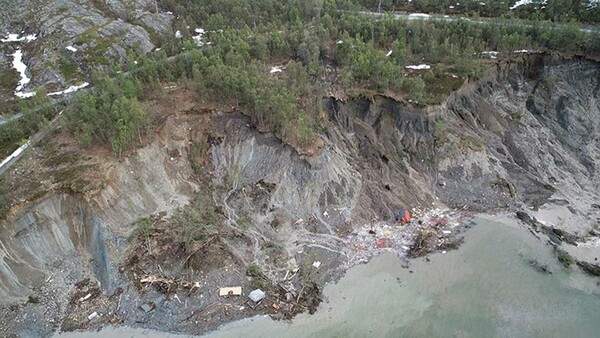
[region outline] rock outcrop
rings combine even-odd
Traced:
[[[69,85],[74,85],[84,81],[93,69],[103,69],[112,63],[126,64],[129,57],[126,51],[131,50],[134,54],[143,55],[152,51],[165,38],[173,34],[171,28],[173,16],[166,13],[157,13],[152,1],[107,1],[47,0],[42,2],[26,1],[22,2],[10,1],[0,8],[3,16],[12,13],[0,25],[0,32],[17,32],[25,31],[37,34],[37,40],[24,46],[26,63],[32,76],[32,80],[27,90],[40,86],[45,86],[51,91],[60,90]],[[15,47],[10,44],[1,44],[0,52],[5,54],[0,60]],[[17,6],[19,11],[9,11]],[[5,61],[2,66],[7,66]]]

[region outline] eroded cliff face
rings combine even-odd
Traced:
[[[479,212],[528,210],[555,227],[576,235],[579,240],[589,240],[598,226],[600,181],[597,176],[600,154],[598,125],[600,120],[600,64],[583,59],[561,60],[539,55],[513,63],[499,64],[486,79],[465,85],[440,106],[421,109],[381,97],[370,100],[357,99],[343,102],[328,98],[325,103],[327,117],[323,133],[324,147],[316,156],[302,156],[270,134],[262,134],[251,127],[247,118],[238,113],[201,113],[191,108],[167,117],[154,140],[124,160],[105,163],[106,185],[82,195],[51,194],[22,208],[0,229],[0,294],[5,301],[23,300],[38,289],[39,284],[62,273],[73,276],[54,286],[68,293],[68,285],[84,275],[91,276],[110,289],[132,283],[114,269],[135,249],[127,238],[134,232],[135,221],[164,211],[168,216],[189,203],[195,195],[207,193],[222,216],[215,250],[196,251],[208,255],[213,252],[234,263],[213,268],[215,272],[205,280],[248,283],[243,273],[236,277],[227,271],[246,269],[250,264],[257,264],[269,278],[284,280],[293,269],[317,261],[324,263],[311,278],[321,283],[343,272],[355,248],[349,244],[354,228],[378,222],[392,222],[397,209],[417,207],[424,209],[449,207]],[[184,313],[179,308],[158,309],[153,326],[163,329],[189,330],[168,320]],[[202,167],[204,180],[191,168],[192,145],[197,141],[207,145],[207,164]],[[196,300],[204,305],[215,290],[207,290],[207,298]],[[134,302],[126,306],[136,313]],[[132,292],[129,297],[142,297]]]
[[[523,206],[537,208],[552,200],[559,199],[569,201],[577,212],[568,212],[590,216],[587,229],[595,224],[592,204],[598,197],[599,180],[596,172],[600,161],[599,127],[600,113],[600,66],[596,62],[580,59],[564,60],[538,55],[519,62],[498,65],[486,79],[468,84],[450,96],[443,105],[424,109],[410,108],[385,98],[373,101],[329,102],[330,121],[337,126],[328,137],[338,146],[347,149],[352,166],[361,168],[364,192],[372,190],[379,196],[379,215],[390,217],[390,211],[402,205],[424,204],[439,200],[447,205],[485,212],[491,209]],[[366,202],[356,204],[372,210],[378,209]],[[356,216],[365,216],[369,213],[357,208]]]
[[[106,289],[110,289],[110,273],[101,221],[93,212],[88,204],[74,197],[59,194],[49,196],[27,210],[15,220],[11,231],[2,231],[2,258],[0,262],[0,294],[5,302],[13,302],[30,293],[30,286],[38,284],[55,274],[65,273],[67,278],[78,278],[77,274],[86,269],[93,273]]]
[[[475,212],[483,212],[527,210],[554,228],[573,234],[583,242],[593,237],[598,226],[599,211],[597,204],[600,181],[596,172],[600,159],[598,128],[600,117],[600,66],[595,62],[582,59],[562,60],[538,54],[518,62],[499,64],[486,79],[468,85],[450,96],[444,105],[422,109],[407,106],[381,96],[372,100],[326,101],[328,120],[324,134],[325,146],[318,155],[311,157],[300,156],[272,136],[256,133],[241,116],[221,116],[215,122],[224,137],[211,150],[215,172],[215,186],[227,186],[215,193],[215,202],[224,208],[229,223],[236,225],[239,219],[252,219],[253,245],[246,246],[232,245],[246,262],[267,263],[261,248],[267,243],[274,243],[286,249],[283,253],[295,264],[299,262],[298,252],[310,252],[336,262],[329,267],[335,272],[350,255],[346,235],[358,227],[379,221],[393,222],[394,213],[403,208],[419,207],[423,209],[448,207]],[[269,265],[275,276],[278,270]]]
[[[561,214],[562,222],[555,218],[546,220],[582,236],[597,226],[598,211],[594,204],[598,199],[600,184],[597,171],[600,161],[600,134],[599,130],[600,112],[600,68],[598,63],[581,59],[561,60],[538,55],[526,62],[499,66],[492,79],[468,86],[453,94],[442,111],[451,140],[438,147],[438,171],[448,185],[437,189],[439,196],[457,206],[463,203],[478,206],[481,211],[504,204],[513,205],[520,203],[535,210],[549,204],[566,206]],[[475,136],[479,147],[476,151],[466,151],[450,141],[465,134]],[[587,220],[580,223],[580,216]]]
[[[175,119],[165,124],[163,133],[150,143],[133,154],[118,162],[113,160],[102,163],[94,163],[94,171],[102,171],[105,179],[100,189],[86,194],[50,193],[41,199],[20,206],[20,210],[4,221],[0,231],[0,294],[3,302],[13,302],[26,299],[32,293],[32,289],[49,279],[57,280],[64,279],[58,286],[75,282],[83,276],[90,275],[96,278],[107,292],[115,289],[110,279],[115,278],[113,267],[119,263],[127,252],[129,244],[127,240],[136,229],[130,225],[143,217],[162,212],[169,214],[177,208],[187,204],[197,186],[192,177],[192,169],[187,161],[182,161],[189,138],[189,131],[185,122]],[[184,149],[178,152],[174,155],[174,149]]]

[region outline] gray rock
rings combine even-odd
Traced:
[[[107,57],[114,60],[118,60],[118,63],[122,66],[126,64],[127,58],[127,53],[125,49],[119,45],[117,44],[112,44],[114,45],[110,46],[104,54]]]
[[[153,311],[156,307],[156,304],[151,302],[150,303],[146,303],[141,305],[140,308],[146,313]]]
[[[136,18],[135,21],[137,23],[141,26],[152,30],[157,34],[163,37],[170,36],[172,35],[172,24],[173,16],[169,14],[165,14],[161,13],[157,14],[145,13],[141,13],[141,15]]]
[[[136,11],[152,12],[156,11],[155,10],[154,0],[106,0],[106,3],[112,12],[113,12],[120,17],[124,18],[128,17],[132,13]]]
[[[43,70],[40,76],[35,77],[32,82],[34,85],[34,87],[45,85],[47,86],[52,84],[57,85],[54,87],[60,87],[64,86],[65,82],[65,78],[60,74],[60,72],[52,68],[47,68]]]
[[[156,47],[151,37],[156,36],[168,37],[172,34],[171,24],[174,16],[164,13],[153,13],[155,9],[153,0],[126,0],[122,1],[110,0],[103,5],[93,2],[73,0],[47,0],[43,6],[39,6],[39,1],[24,0],[18,2],[14,0],[6,0],[6,4],[0,3],[0,27],[3,32],[21,32],[24,28],[38,35],[38,40],[27,48],[24,59],[28,61],[28,71],[34,74],[29,87],[52,85],[50,86],[65,86],[65,78],[54,68],[65,57],[70,57],[80,65],[82,74],[88,74],[95,69],[102,69],[106,66],[97,63],[99,55],[110,61],[124,65],[128,59],[127,50],[131,49],[140,56],[150,52]],[[6,15],[7,11],[1,10],[6,6],[19,7],[20,11],[12,11],[10,16]],[[64,48],[69,45],[75,46],[78,50],[75,54],[67,54]],[[7,62],[6,56],[2,56],[0,63]],[[26,27],[22,27],[23,22],[28,23]]]

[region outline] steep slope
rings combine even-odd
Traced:
[[[158,306],[146,326],[188,332],[203,332],[227,320],[262,313],[279,313],[269,305],[254,312],[235,311],[230,317],[213,316],[217,304],[229,312],[215,291],[225,285],[257,286],[244,270],[276,283],[273,292],[281,299],[300,299],[308,281],[320,284],[337,277],[375,248],[355,245],[363,230],[399,232],[401,246],[413,246],[423,240],[421,230],[436,231],[434,238],[443,241],[439,221],[402,227],[394,226],[394,213],[403,208],[434,209],[447,207],[478,212],[526,210],[573,243],[594,239],[598,229],[600,180],[596,174],[600,159],[598,124],[600,120],[600,64],[584,59],[565,60],[537,54],[516,62],[499,63],[485,79],[465,85],[439,106],[424,108],[409,106],[385,97],[347,99],[343,102],[331,97],[325,100],[326,116],[322,136],[325,146],[315,156],[302,156],[272,135],[258,132],[243,114],[186,107],[167,112],[155,139],[123,160],[103,160],[104,183],[73,196],[56,194],[17,204],[0,230],[1,264],[4,274],[0,288],[4,300],[24,299],[48,288],[59,288],[63,294],[79,294],[67,286],[88,275],[108,288],[86,308],[81,301],[52,314],[56,321],[84,327],[101,325],[111,318],[131,324],[149,317],[137,306],[148,301]],[[214,210],[212,230],[201,234],[198,241],[180,240],[183,219],[195,228],[210,228],[199,215],[208,209]],[[174,294],[207,311],[200,327],[187,319],[194,314],[168,297]],[[45,280],[57,273],[56,258],[68,262],[62,285]],[[136,233],[139,219],[152,218],[155,231],[143,238]],[[24,305],[5,318],[16,318],[48,306],[46,300],[40,305]],[[140,285],[151,276],[168,286],[166,294]],[[16,332],[33,323],[10,320],[3,327]],[[87,315],[93,311],[106,311],[105,321],[88,323]],[[196,294],[180,289],[199,280],[205,283]],[[588,260],[598,253],[598,248],[589,244],[589,250],[575,258]],[[18,165],[7,177],[15,178],[24,172]],[[37,253],[40,246],[55,254],[46,257]],[[411,251],[400,247],[397,254],[405,258]],[[64,190],[65,185],[53,184],[48,190]],[[124,297],[109,296],[120,287]],[[202,148],[200,162],[195,156],[199,144]],[[88,257],[94,258],[93,264],[84,263]],[[282,307],[295,303],[287,300]]]

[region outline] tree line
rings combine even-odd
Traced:
[[[600,23],[600,5],[592,0],[533,0],[529,3],[513,8],[518,0],[465,0],[461,1],[449,0],[359,0],[357,5],[365,9],[373,11],[404,11],[447,14],[456,14],[477,17],[493,17],[516,18],[532,20],[547,20],[557,22],[570,22],[575,21],[585,23]]]
[[[70,128],[86,145],[95,140],[108,145],[118,154],[138,137],[147,122],[142,103],[148,99],[146,87],[171,82],[182,82],[194,88],[198,98],[229,103],[247,114],[260,130],[269,130],[287,142],[306,146],[310,145],[323,125],[322,98],[332,84],[347,89],[366,90],[382,93],[391,92],[414,101],[437,103],[439,91],[450,91],[465,78],[475,79],[482,74],[486,60],[481,58],[481,52],[487,50],[499,51],[506,57],[512,57],[516,50],[527,49],[567,54],[600,54],[600,40],[597,34],[585,34],[575,25],[557,26],[547,22],[524,23],[505,19],[476,23],[465,20],[406,21],[390,16],[373,16],[340,9],[358,9],[362,4],[354,1],[316,0],[258,0],[254,1],[230,0],[184,1],[164,0],[159,3],[180,17],[176,24],[184,38],[165,41],[163,50],[128,63],[128,78],[113,74],[113,79],[97,75],[95,90],[79,97],[70,116]],[[198,48],[191,37],[196,26],[207,30],[205,38],[212,43]],[[408,72],[404,66],[417,63],[433,64],[432,69],[420,72]],[[447,88],[439,87],[449,79],[449,75],[460,78]],[[285,68],[281,73],[270,73],[272,65]]]

